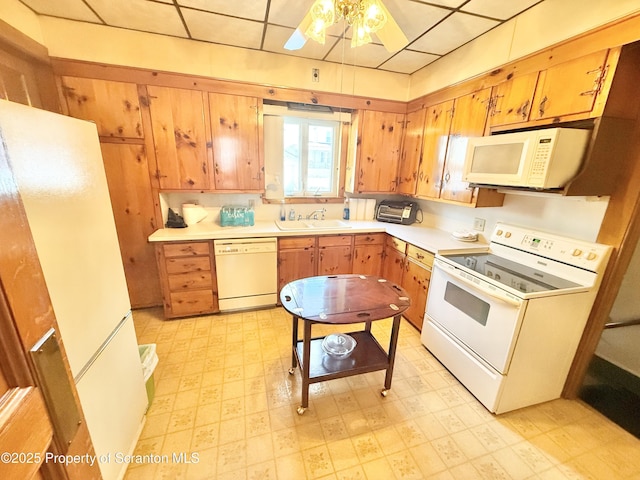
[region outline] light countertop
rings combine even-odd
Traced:
[[[418,224],[407,226],[374,221],[348,221],[350,228],[328,229],[280,230],[273,221],[260,221],[253,226],[241,227],[222,227],[212,222],[200,223],[184,228],[164,228],[158,230],[148,237],[149,242],[163,242],[205,240],[301,236],[350,234],[384,232],[432,253],[445,253],[453,251],[475,251],[487,249],[489,245],[484,241],[472,242],[465,242],[454,239],[449,232],[428,227],[423,227]]]

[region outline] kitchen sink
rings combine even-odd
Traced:
[[[345,222],[338,220],[312,220],[282,221],[276,220],[275,223],[278,228],[283,231],[302,230],[316,230],[339,229],[351,228],[351,225]]]

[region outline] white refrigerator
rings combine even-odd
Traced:
[[[111,461],[99,463],[104,480],[123,478],[127,465],[114,461],[116,453],[128,454],[132,452],[141,431],[148,402],[119,247],[96,126],[92,123],[5,101],[0,99],[0,139],[4,144],[24,206],[59,327],[59,335],[65,348],[96,454],[106,459],[111,454]]]

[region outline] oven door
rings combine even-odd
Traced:
[[[499,372],[506,375],[515,342],[526,308],[527,300],[517,299],[511,294],[489,283],[439,259],[435,259],[433,267],[426,310],[426,315],[435,323]]]

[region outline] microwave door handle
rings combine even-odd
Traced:
[[[516,308],[520,308],[523,301],[512,299],[502,295],[497,294],[490,290],[463,277],[456,275],[454,276],[449,273],[452,276],[457,280],[466,285],[476,290],[480,291],[484,294],[492,298],[510,305]],[[459,270],[457,268],[447,265],[443,265],[441,262],[437,261],[433,265],[450,271],[450,272]]]

